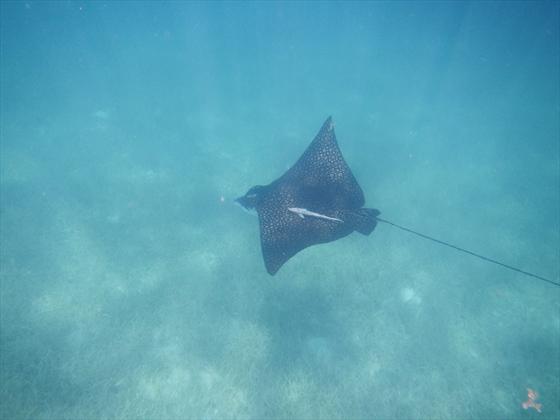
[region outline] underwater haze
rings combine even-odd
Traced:
[[[560,283],[560,5],[556,2],[175,2],[1,1],[0,272],[0,418],[11,419],[560,419],[560,288],[380,224],[369,237],[358,234],[300,251],[273,277],[267,274],[261,254],[258,219],[232,203],[252,186],[272,182],[297,161],[328,116],[332,115],[340,148],[364,192],[367,206],[379,209],[384,218]]]

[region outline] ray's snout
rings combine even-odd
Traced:
[[[235,199],[234,198],[234,202],[238,204],[247,209],[248,208],[248,204],[245,196],[242,196]]]
[[[239,204],[249,211],[255,208],[259,202],[264,187],[260,186],[255,186],[250,189],[245,195],[235,199],[235,202]]]

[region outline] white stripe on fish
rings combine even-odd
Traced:
[[[343,222],[343,220],[337,218],[331,217],[307,210],[307,209],[303,208],[291,207],[293,208],[288,208],[289,211],[296,214],[304,220],[305,216],[314,217],[322,219],[340,222]]]

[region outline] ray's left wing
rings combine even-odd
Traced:
[[[312,245],[334,241],[347,235],[353,231],[350,224],[310,217],[301,218],[297,215],[289,211],[279,196],[270,196],[264,206],[260,208],[258,212],[260,225],[261,248],[266,268],[270,275],[274,275],[289,259],[302,250]]]

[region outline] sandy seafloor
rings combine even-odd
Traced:
[[[333,115],[339,144],[366,196],[368,206],[379,208],[385,218],[558,282],[560,270],[559,4],[554,2],[390,3],[192,3],[36,2],[1,2],[0,275],[1,284],[0,377],[0,418],[5,419],[556,419],[560,418],[560,288],[467,256],[381,224],[369,238],[358,234],[301,252],[271,278],[262,264],[257,220],[230,202],[253,185],[270,183],[296,161],[328,115]],[[538,391],[543,413],[521,409],[529,388]]]

